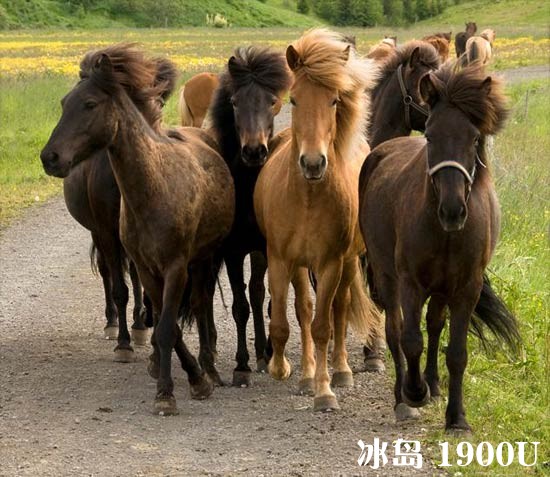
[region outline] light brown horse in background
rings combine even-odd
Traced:
[[[450,44],[452,31],[447,33],[437,33],[433,35],[426,36],[422,38],[422,41],[429,43],[436,49],[440,57],[442,64],[449,58]]]
[[[393,54],[396,48],[397,44],[397,36],[385,36],[385,38],[371,48],[366,56],[367,58],[372,59],[376,61],[384,61]]]
[[[213,95],[219,84],[219,75],[212,73],[204,72],[196,75],[187,81],[180,91],[179,98],[178,109],[182,126],[187,126],[202,127],[208,111]]]
[[[334,350],[332,356],[333,386],[353,386],[352,372],[348,364],[345,338],[348,321],[365,340],[372,338],[379,317],[365,290],[358,257],[364,249],[358,226],[358,177],[365,152],[369,150],[364,135],[369,105],[368,91],[378,70],[371,61],[360,60],[340,35],[323,29],[316,29],[307,33],[286,50],[287,61],[295,79],[289,95],[293,106],[291,133],[283,131],[286,136],[260,173],[254,194],[254,205],[259,226],[267,240],[268,269],[272,308],[270,331],[274,353],[267,369],[274,378],[284,380],[292,373],[284,352],[289,333],[286,306],[289,283],[293,283],[296,293],[296,313],[301,326],[302,348],[302,373],[300,392],[314,392],[314,410],[327,411],[340,408],[330,385],[328,370],[328,345],[332,328],[334,332]],[[312,309],[309,296],[308,269],[317,277],[315,318],[312,323]],[[316,358],[313,353],[312,338],[315,344]]]
[[[487,64],[491,59],[493,50],[492,46],[496,35],[493,29],[486,29],[478,36],[473,36],[468,39],[466,43],[466,50],[463,56],[462,61],[463,64],[470,64],[475,61],[479,61],[483,65]]]

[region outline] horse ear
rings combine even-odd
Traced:
[[[234,75],[236,72],[238,64],[235,56],[231,56],[228,61],[228,70],[231,76],[235,76]]]
[[[99,57],[96,62],[94,69],[103,73],[107,73],[108,74],[112,73],[113,69],[113,66],[111,61],[108,55],[104,53],[99,56]]]
[[[424,102],[430,106],[430,107],[434,105],[438,98],[438,94],[436,89],[432,80],[431,74],[427,72],[421,79],[419,83],[419,90],[420,96]]]
[[[492,83],[492,78],[489,76],[483,81],[480,87],[481,90],[487,95],[489,95],[491,91]]]
[[[286,58],[289,68],[293,71],[300,66],[300,58],[298,53],[294,47],[292,46],[294,45],[289,45],[286,51]]]
[[[347,62],[349,58],[351,49],[351,45],[349,43],[348,46],[343,50],[342,57],[343,58],[345,62]]]
[[[420,47],[417,46],[413,51],[410,56],[408,62],[408,66],[413,69],[417,66],[420,61]]]

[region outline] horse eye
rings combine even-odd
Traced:
[[[296,106],[296,102],[295,102],[294,98],[290,97],[289,99],[290,103],[292,106]]]
[[[90,110],[95,108],[97,106],[97,102],[92,100],[89,100],[85,102],[85,108]]]
[[[478,137],[477,137],[474,142],[475,147],[478,147],[479,145],[480,138]]]

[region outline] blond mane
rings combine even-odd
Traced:
[[[344,36],[326,29],[314,29],[307,32],[292,45],[297,53],[299,60],[293,71],[296,83],[304,79],[330,89],[337,91],[340,99],[337,108],[336,119],[337,123],[336,130],[335,146],[336,154],[344,158],[348,158],[359,142],[366,141],[365,133],[370,113],[370,92],[376,84],[379,74],[379,69],[373,60],[359,58]]]

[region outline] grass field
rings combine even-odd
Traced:
[[[503,225],[500,243],[491,266],[490,276],[496,288],[519,318],[524,342],[523,355],[511,361],[500,352],[488,358],[471,340],[470,360],[465,379],[466,404],[470,421],[476,431],[472,442],[541,441],[537,468],[451,468],[451,474],[459,471],[464,475],[539,475],[550,470],[541,463],[550,460],[548,444],[550,440],[550,296],[549,281],[550,259],[550,104],[550,82],[546,79],[508,87],[512,114],[506,130],[495,141],[495,155],[492,167],[503,211]],[[32,31],[0,33],[0,191],[0,226],[4,226],[26,206],[46,199],[61,192],[61,181],[44,176],[38,156],[60,114],[59,101],[76,80],[80,56],[89,49],[122,40],[141,42],[148,51],[172,58],[182,71],[181,82],[198,71],[220,70],[235,46],[248,43],[269,44],[282,49],[301,32],[296,29],[231,29],[222,31],[202,28],[181,30]],[[526,29],[520,25],[501,29],[496,45],[495,69],[547,62],[550,48],[546,26],[537,26]],[[385,29],[349,30],[358,37],[358,50],[364,51],[385,33]],[[440,430],[445,405],[431,405],[423,415]],[[445,28],[424,27],[398,31],[400,42]],[[449,439],[437,430],[427,435],[423,448],[430,447],[433,456],[440,456],[436,442]],[[167,123],[176,123],[175,99],[171,99],[166,108]]]

